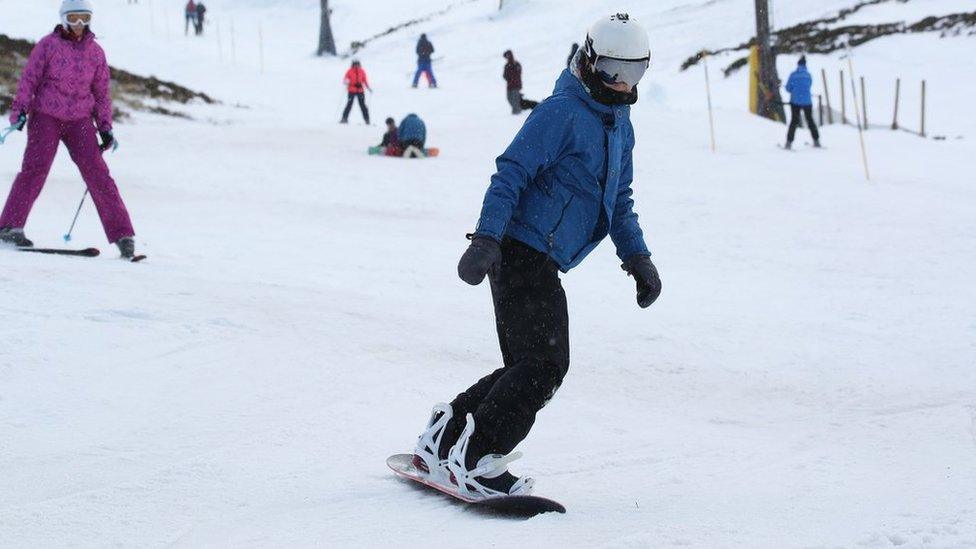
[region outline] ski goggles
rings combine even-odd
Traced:
[[[604,83],[612,85],[623,82],[632,87],[637,85],[649,68],[649,58],[638,60],[624,60],[606,57],[602,57],[597,59],[594,65],[594,70]]]
[[[65,18],[69,25],[76,26],[81,25],[88,26],[91,22],[92,14],[87,12],[73,12],[65,15]]]

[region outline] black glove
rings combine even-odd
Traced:
[[[21,112],[17,120],[12,127],[18,131],[22,131],[25,126],[27,122],[27,116],[25,112]]]
[[[622,265],[622,269],[635,278],[637,290],[637,302],[641,308],[647,308],[656,301],[660,294],[662,287],[658,272],[648,255],[633,255]]]
[[[488,273],[494,274],[500,266],[502,257],[499,243],[491,237],[474,236],[468,248],[463,255],[458,265],[458,273],[460,278],[467,283],[475,286],[480,284]]]
[[[102,152],[106,151],[110,149],[114,150],[118,148],[118,145],[115,139],[112,131],[99,131],[98,133],[101,139],[100,149]]]

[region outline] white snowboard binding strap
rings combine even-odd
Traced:
[[[446,466],[456,483],[458,493],[462,496],[473,499],[483,499],[495,497],[530,495],[535,481],[530,478],[519,478],[511,487],[507,493],[496,490],[483,485],[477,479],[494,479],[507,472],[507,465],[523,456],[519,451],[507,455],[491,454],[481,457],[473,470],[468,471],[466,465],[466,459],[470,437],[474,434],[475,426],[473,416],[469,413],[466,417],[466,425],[456,444],[450,450]]]
[[[453,416],[453,411],[450,404],[440,403],[434,406],[426,429],[420,436],[414,452],[415,457],[414,461],[419,470],[426,470],[431,480],[444,484],[449,484],[449,472],[447,468],[447,460],[440,460],[440,447],[446,426]]]

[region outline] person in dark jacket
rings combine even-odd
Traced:
[[[505,152],[497,160],[497,172],[491,179],[471,242],[458,263],[459,278],[474,286],[489,278],[503,366],[458,395],[450,404],[436,404],[415,449],[414,462],[432,484],[471,500],[510,495],[525,495],[531,491],[532,480],[511,475],[507,465],[519,455],[512,450],[529,434],[538,413],[557,392],[569,367],[569,324],[567,300],[558,275],[575,267],[609,234],[625,271],[636,279],[637,304],[648,308],[660,295],[661,283],[644,239],[632,197],[635,140],[629,106],[637,102],[637,86],[649,66],[649,40],[645,29],[624,13],[599,19],[591,28],[577,63],[558,78],[553,95],[536,107]]]
[[[392,117],[388,117],[385,122],[387,129],[379,146],[383,148],[385,156],[400,156],[402,153],[400,147],[398,133],[398,129],[395,121]]]
[[[806,56],[801,56],[797,68],[790,76],[786,85],[786,89],[791,95],[791,118],[785,148],[791,150],[795,135],[795,133],[800,123],[801,112],[805,117],[814,142],[814,147],[820,148],[819,133],[813,115],[812,96],[811,92],[813,80],[806,66]]]
[[[511,106],[513,115],[519,115],[522,111],[522,68],[520,63],[515,60],[513,52],[510,49],[503,53],[507,61],[503,71],[503,77],[506,82],[507,96],[508,101]]]
[[[195,21],[197,35],[202,35],[204,31],[205,17],[207,9],[202,1],[198,1],[196,5],[196,23]]]
[[[421,75],[425,75],[428,81],[429,87],[436,88],[437,82],[432,69],[432,59],[431,57],[435,50],[433,45],[428,39],[426,34],[422,34],[416,47],[416,53],[418,57],[417,66],[417,70],[413,80],[412,87],[417,88]]]

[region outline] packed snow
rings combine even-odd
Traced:
[[[135,223],[141,265],[116,260],[89,202],[84,208],[72,244],[103,248],[97,260],[0,253],[0,547],[481,547],[764,547],[976,548],[976,188],[972,172],[976,125],[971,109],[976,37],[907,36],[878,40],[852,52],[855,71],[868,77],[869,116],[890,122],[894,78],[903,78],[902,126],[917,130],[919,80],[929,84],[928,133],[945,141],[873,128],[865,136],[872,180],[865,181],[856,127],[823,127],[823,151],[803,146],[809,135],[801,128],[794,154],[778,149],[787,128],[748,114],[745,70],[723,79],[721,57],[710,64],[718,152],[710,152],[702,66],[680,73],[679,64],[696,50],[740,43],[753,34],[752,1],[509,0],[501,13],[495,0],[333,0],[340,49],[406,20],[458,5],[443,16],[372,43],[358,54],[376,91],[368,98],[375,126],[336,124],[346,95],[340,81],[350,59],[316,58],[318,1],[212,0],[205,37],[185,37],[179,0],[98,0],[94,28],[113,65],[206,91],[223,105],[191,107],[192,121],[142,114],[115,129],[122,147],[108,159]],[[458,280],[455,266],[477,217],[494,160],[522,124],[505,102],[502,52],[510,47],[523,65],[526,97],[543,99],[590,21],[626,9],[650,28],[654,60],[633,115],[637,136],[635,199],[665,290],[654,307],[641,311],[609,242],[563,279],[569,297],[573,356],[568,378],[523,445],[512,471],[536,477],[538,493],[564,503],[570,512],[521,521],[493,518],[394,478],[384,463],[389,454],[410,452],[434,402],[445,401],[500,364],[488,287],[471,288]],[[60,246],[84,187],[63,149],[26,229],[38,245]],[[380,142],[384,117],[420,113],[440,158],[422,161],[368,157],[365,149]],[[37,40],[56,24],[58,0],[0,0],[0,33]],[[858,15],[859,24],[954,12],[965,2],[882,3]],[[775,2],[778,27],[829,15],[852,0]],[[438,90],[409,88],[420,31],[434,41]],[[0,193],[18,172],[25,139],[17,133],[0,148]],[[849,60],[838,55],[808,57],[812,73],[824,67],[833,80]],[[779,58],[784,80],[796,57]]]

